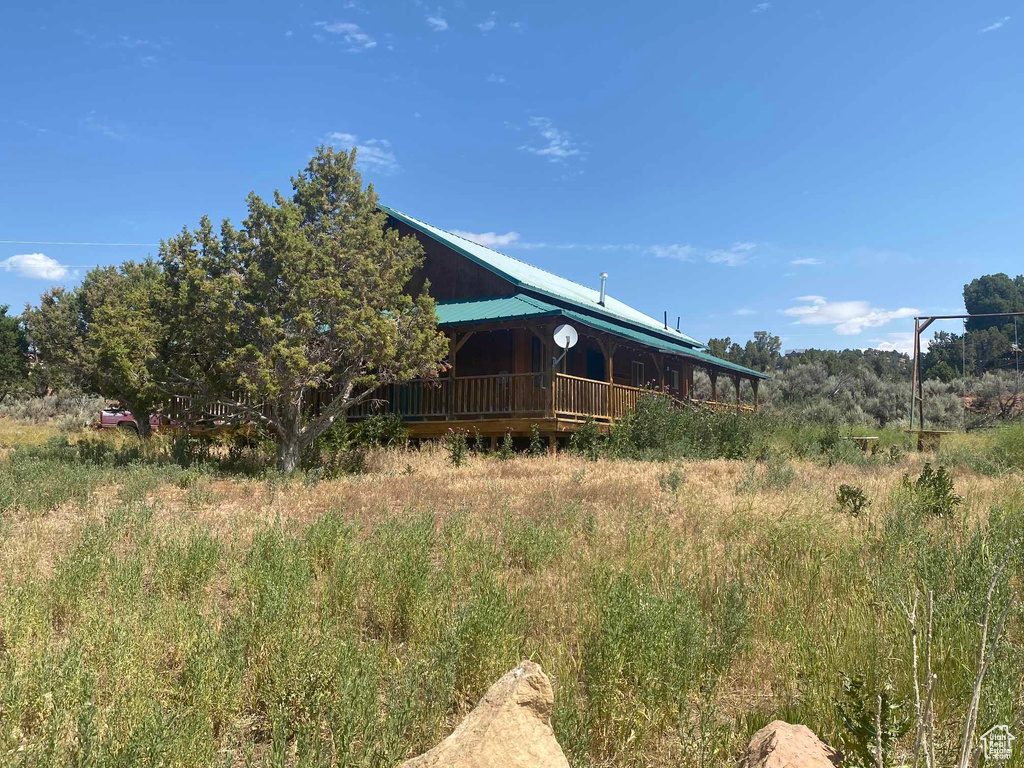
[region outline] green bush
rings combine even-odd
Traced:
[[[862,489],[858,487],[843,484],[837,489],[836,498],[836,502],[840,511],[851,516],[856,517],[870,505],[870,502]]]
[[[443,438],[443,442],[448,455],[449,461],[454,467],[459,467],[463,465],[468,457],[469,450],[466,430],[460,429],[449,429]]]
[[[892,685],[888,684],[873,688],[861,677],[850,678],[844,676],[841,695],[836,698],[835,704],[845,729],[842,738],[844,758],[843,764],[856,768],[875,768],[879,765],[890,765],[896,742],[906,734],[911,724],[902,702],[894,697]],[[881,746],[881,755],[877,755],[879,742]]]
[[[510,432],[506,432],[497,452],[496,456],[499,460],[506,461],[515,457],[515,449],[512,437]]]
[[[545,452],[545,446],[541,435],[539,425],[533,424],[530,431],[530,439],[527,454],[532,457],[541,457]]]
[[[589,460],[596,461],[603,447],[604,439],[597,424],[592,418],[588,417],[584,423],[571,435],[569,442],[569,450],[573,453]]]
[[[957,506],[963,502],[963,497],[955,493],[953,477],[944,466],[934,470],[930,463],[926,463],[919,477],[915,481],[905,474],[902,480],[902,488],[907,494],[911,508],[918,514],[942,517],[949,517],[953,515]]]

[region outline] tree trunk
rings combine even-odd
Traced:
[[[138,434],[140,438],[147,439],[151,437],[152,431],[149,413],[138,413],[132,408],[132,414],[135,418]]]
[[[280,472],[288,474],[296,470],[299,466],[301,460],[302,450],[301,444],[297,436],[291,435],[279,439],[277,458],[277,468]]]

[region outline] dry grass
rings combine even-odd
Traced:
[[[898,604],[916,585],[937,590],[938,733],[951,754],[973,669],[980,585],[1024,516],[1022,477],[957,471],[956,486],[964,501],[955,518],[909,518],[901,510],[901,478],[921,469],[916,454],[893,466],[793,462],[792,480],[770,481],[766,468],[722,460],[673,464],[552,457],[500,461],[476,456],[454,469],[439,451],[371,453],[368,474],[315,483],[205,475],[183,482],[177,476],[138,483],[130,501],[123,477],[99,487],[89,504],[6,513],[0,545],[0,654],[7,664],[0,688],[7,760],[26,753],[43,765],[70,760],[88,736],[98,764],[123,764],[136,732],[165,744],[168,764],[316,763],[313,744],[338,763],[387,764],[427,747],[447,732],[499,674],[523,655],[537,659],[555,680],[557,734],[575,765],[730,765],[752,731],[775,717],[805,722],[835,744],[844,736],[834,705],[843,673],[895,684],[898,696],[909,697],[909,640]],[[980,725],[1010,720],[1024,668],[1016,615],[1001,665],[987,689]],[[859,518],[835,509],[835,489],[843,483],[861,487],[873,503]],[[71,647],[83,656],[74,675],[59,658]],[[152,723],[153,712],[175,714],[163,732]],[[353,685],[370,687],[368,702],[353,704]],[[1013,560],[1010,581],[1021,582],[1020,560]]]

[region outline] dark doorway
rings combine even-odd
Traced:
[[[605,361],[604,356],[601,352],[594,350],[587,350],[586,365],[586,377],[593,380],[603,381],[605,378]]]

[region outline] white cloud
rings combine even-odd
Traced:
[[[799,258],[790,261],[790,265],[803,266],[816,266],[825,263],[821,260],[816,258]]]
[[[719,249],[709,252],[706,257],[709,262],[732,267],[739,266],[747,263],[750,254],[756,247],[756,243],[744,242],[738,242],[728,249]]]
[[[748,308],[740,308],[736,310],[735,309],[734,314],[738,316],[751,316],[757,314],[756,310]]]
[[[861,333],[865,328],[878,327],[897,319],[912,317],[918,314],[918,309],[904,307],[894,310],[889,310],[873,307],[866,301],[852,301],[830,302],[821,296],[806,296],[795,299],[804,304],[784,309],[783,313],[794,318],[796,324],[815,325],[832,325],[838,335],[855,335]]]
[[[91,111],[82,121],[82,126],[87,130],[113,140],[122,142],[129,141],[133,136],[123,125],[98,117],[95,111]]]
[[[357,152],[357,163],[361,166],[371,168],[385,174],[393,173],[399,170],[400,166],[388,140],[384,139],[369,139],[359,143],[357,135],[341,132],[333,132],[327,135],[326,140],[329,144],[338,148],[348,149],[355,148]]]
[[[980,30],[981,34],[997,30],[1002,28],[1011,18],[1010,16],[1006,16],[1001,19],[990,25]]]
[[[357,24],[349,22],[334,22],[318,21],[313,24],[331,34],[340,35],[348,46],[348,52],[358,52],[376,47],[377,43],[371,36],[362,30]]]
[[[526,26],[525,22],[520,21],[516,21],[510,25],[514,30],[518,32],[522,32],[525,30]]]
[[[443,17],[436,15],[431,15],[426,17],[426,21],[433,31],[438,32],[443,32],[449,30],[449,24]]]
[[[772,8],[772,2],[761,2],[754,6],[751,12],[754,13],[760,13],[768,11]]]
[[[55,260],[41,253],[30,253],[14,255],[0,262],[0,268],[8,272],[17,272],[21,277],[46,280],[61,280],[69,274],[66,267]]]
[[[499,234],[494,232],[476,233],[456,229],[451,232],[456,235],[489,248],[507,246],[514,243],[520,239],[520,233],[514,231],[510,231],[504,234]]]
[[[487,19],[477,24],[477,28],[482,32],[486,33],[491,31],[495,28],[497,23],[496,18],[496,13],[492,11]]]
[[[693,261],[694,255],[696,250],[693,246],[684,244],[670,244],[666,245],[654,245],[650,246],[650,251],[656,258],[667,258],[682,261]]]
[[[892,332],[885,334],[884,338],[873,339],[869,341],[870,349],[876,349],[882,351],[895,351],[912,356],[913,352],[913,332]],[[921,341],[922,347],[922,351],[927,351],[931,341],[922,335]]]
[[[493,83],[504,84],[506,81],[506,77],[492,73],[488,76],[487,81]]]
[[[569,158],[582,156],[582,152],[567,132],[561,131],[554,126],[551,120],[545,117],[531,117],[528,122],[529,126],[538,130],[544,142],[543,146],[535,146],[523,145],[518,149],[546,158],[553,163],[563,163]]]

